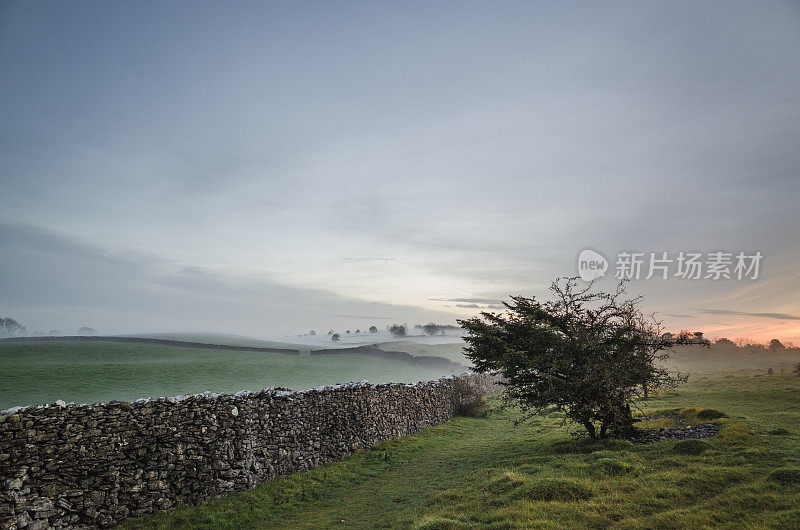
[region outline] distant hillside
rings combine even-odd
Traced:
[[[200,342],[193,342],[152,338],[135,337],[95,336],[57,336],[53,337],[23,337],[0,339],[1,343],[31,344],[45,342],[117,342],[150,344],[179,347],[259,352],[299,355],[301,350],[295,349],[268,347],[261,347]]]
[[[243,390],[257,391],[270,387],[287,387],[297,390],[332,384],[366,380],[373,383],[426,381],[465,371],[464,367],[443,359],[414,357],[404,353],[388,354],[355,350],[325,355],[280,348],[262,348],[127,337],[45,337],[0,341],[0,409],[23,405],[33,405],[61,400],[81,403],[102,402],[113,400],[132,401],[139,398],[191,394],[207,391],[233,393]]]
[[[434,343],[420,342],[412,340],[404,340],[406,341],[384,342],[377,344],[377,347],[386,351],[399,351],[408,353],[415,356],[430,356],[443,357],[453,362],[468,366],[472,363],[463,353],[464,342],[460,340],[456,342],[444,343]]]
[[[254,347],[267,348],[290,349],[304,351],[308,351],[312,348],[309,345],[296,342],[264,340],[240,335],[217,333],[202,333],[180,332],[175,332],[171,333],[140,333],[121,336],[127,337],[148,338],[190,342]]]
[[[456,371],[466,371],[467,367],[443,357],[433,356],[418,356],[412,355],[406,352],[386,350],[373,345],[346,348],[314,350],[310,352],[312,356],[319,355],[327,355],[358,354],[374,356],[383,359],[388,359],[406,362],[413,365],[441,368]]]

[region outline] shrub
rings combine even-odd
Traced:
[[[711,420],[728,417],[725,413],[714,409],[703,409],[697,413],[697,418],[700,420]]]
[[[800,469],[792,468],[775,469],[769,476],[769,480],[785,485],[794,484],[800,484]]]
[[[675,453],[686,455],[698,455],[706,451],[710,446],[708,443],[697,439],[689,439],[678,442],[674,448]]]
[[[472,417],[485,417],[488,413],[488,408],[485,398],[480,393],[477,387],[466,377],[458,377],[453,379],[454,390],[455,410],[458,415]]]

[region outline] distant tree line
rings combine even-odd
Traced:
[[[47,335],[54,336],[59,336],[63,334],[61,330],[53,329],[47,333],[37,330],[29,333],[26,327],[12,317],[0,317],[0,338],[10,338],[26,336],[43,336]],[[88,326],[84,326],[76,330],[76,335],[93,335],[97,333],[97,329]]]
[[[437,335],[445,335],[447,331],[454,331],[462,329],[458,326],[446,324],[438,324],[431,322],[423,325],[414,325],[415,329],[420,329],[424,331],[426,335],[432,336]]]
[[[723,337],[712,340],[715,347],[722,347],[739,349],[754,352],[752,353],[765,352],[772,352],[774,353],[787,351],[790,352],[800,352],[800,347],[789,341],[782,341],[776,338],[771,339],[767,344],[763,344],[748,338],[740,337],[733,340]]]

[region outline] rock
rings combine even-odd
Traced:
[[[19,477],[14,479],[7,479],[5,482],[5,490],[17,490],[21,489],[23,485],[23,481]]]

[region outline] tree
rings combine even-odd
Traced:
[[[314,330],[309,330],[308,334],[312,336],[315,336],[316,335],[316,331]]]
[[[577,278],[561,278],[550,285],[554,300],[546,302],[520,296],[513,296],[504,314],[482,312],[480,316],[458,321],[466,332],[466,354],[473,362],[477,372],[498,372],[504,379],[506,400],[520,404],[528,416],[550,409],[562,411],[568,420],[583,425],[592,439],[610,436],[624,436],[632,430],[633,421],[631,409],[640,388],[673,387],[687,379],[684,375],[670,372],[656,363],[669,357],[662,351],[676,344],[698,344],[696,337],[683,331],[677,338],[664,338],[660,322],[643,314],[640,308],[642,298],[625,299],[624,282],[620,283],[614,293],[592,292],[592,284],[580,288]]]
[[[10,317],[0,318],[0,337],[15,337],[20,336],[25,334],[26,328],[14,319]]]
[[[371,327],[370,325],[369,332],[372,333],[377,333],[378,331],[377,327],[373,325]]]
[[[340,335],[337,333],[333,333],[331,336],[331,340],[334,342],[336,342],[340,341]]]
[[[430,336],[436,335],[440,330],[442,328],[436,324],[432,322],[429,323],[422,326],[422,327],[425,333]]]
[[[736,347],[736,343],[727,338],[722,337],[724,338],[719,338],[713,343],[717,346]]]
[[[96,333],[96,329],[90,327],[85,326],[80,328],[77,331],[78,334],[83,335],[91,335]]]
[[[399,324],[393,324],[388,328],[390,332],[393,336],[398,337],[406,336],[406,326]]]
[[[775,338],[769,342],[768,349],[773,352],[784,351],[786,348],[781,342],[779,339]]]

